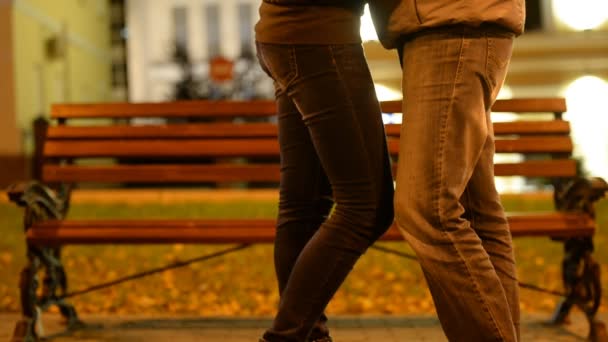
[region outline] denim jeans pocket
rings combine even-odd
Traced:
[[[333,45],[329,46],[331,57],[335,65],[343,72],[347,72],[349,76],[355,79],[362,79],[363,82],[368,82],[369,69],[364,56],[363,48],[361,44],[344,44],[340,45]]]
[[[295,52],[295,47],[291,45],[271,44],[257,43],[257,51],[259,60],[262,67],[269,75],[274,80],[278,90],[285,91],[297,76],[297,68]]]
[[[486,78],[492,90],[497,87],[500,87],[505,78],[508,66],[511,58],[513,46],[513,37],[487,36]]]

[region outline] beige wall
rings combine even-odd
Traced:
[[[12,7],[10,1],[0,0],[0,45],[3,49],[0,49],[0,135],[0,155],[17,155],[21,153],[19,132],[17,128],[16,119],[14,91],[14,80],[13,65],[14,67],[13,52],[12,25],[11,14]]]
[[[27,178],[26,163],[33,149],[32,120],[40,115],[48,115],[51,104],[59,102],[99,102],[111,100],[111,84],[110,14],[108,1],[102,0],[0,0],[0,188],[13,181]],[[52,54],[48,48],[53,40],[57,43],[57,54]]]
[[[17,121],[15,108],[14,69],[13,70],[14,63],[12,31],[12,1],[4,0],[0,0],[0,45],[2,48],[0,50],[0,186],[5,186],[12,182],[23,179],[25,173],[25,160],[21,153],[21,136],[20,131],[17,126]]]
[[[108,2],[100,0],[15,0],[13,8],[13,36],[15,40],[15,77],[17,125],[25,134],[23,141],[23,149],[27,155],[32,151],[32,139],[30,127],[33,119],[40,115],[48,115],[52,103],[65,102],[102,102],[111,100],[110,16]],[[50,53],[49,47],[52,41],[56,42],[57,49],[55,54]]]

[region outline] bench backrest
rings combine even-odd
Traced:
[[[47,130],[42,153],[42,180],[48,183],[163,183],[256,182],[272,184],[279,180],[277,128],[273,120],[275,113],[274,101],[189,101],[185,102],[151,103],[78,104],[62,104],[53,106],[51,116],[53,121]],[[526,99],[498,100],[493,107],[493,112],[527,113],[528,119],[511,122],[498,122],[494,124],[497,153],[520,153],[526,156],[522,162],[495,164],[496,176],[514,176],[561,178],[576,176],[576,161],[571,159],[572,143],[569,124],[560,117],[566,110],[565,100],[560,98],[546,99]],[[398,154],[399,124],[386,124],[390,152],[396,160]],[[401,101],[382,102],[383,113],[401,113]],[[134,118],[162,118],[154,124],[133,125]]]

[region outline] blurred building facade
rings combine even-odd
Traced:
[[[263,73],[256,60],[253,28],[258,19],[259,0],[126,0],[128,44],[129,97],[133,101],[163,101],[175,99],[205,98],[216,99],[238,99],[271,98],[273,94],[272,84]],[[214,77],[214,62],[227,70],[225,77]]]
[[[31,123],[33,119],[48,112],[52,103],[60,102],[147,101],[164,101],[176,99],[208,98],[242,99],[273,98],[272,83],[262,72],[255,59],[254,33],[253,28],[258,18],[258,0],[0,0],[0,86],[0,186],[12,179],[26,177],[25,161],[32,148]],[[569,111],[565,116],[572,122],[578,155],[582,157],[590,174],[608,177],[608,82],[608,2],[604,0],[527,0],[528,15],[525,34],[517,39],[510,69],[502,97],[567,96]],[[375,33],[370,19],[365,16],[361,30],[367,56],[380,100],[400,98],[401,71],[395,52],[384,50],[374,38]],[[509,114],[496,118],[509,121]]]
[[[161,101],[176,98],[175,84],[194,78],[193,87],[199,90],[195,95],[204,98],[222,98],[245,99],[260,97],[272,98],[272,86],[254,63],[239,63],[252,57],[254,45],[253,27],[258,18],[259,0],[126,0],[127,6],[129,90],[130,99],[134,101]],[[583,167],[589,174],[608,177],[608,133],[608,107],[605,102],[608,97],[608,0],[587,0],[579,2],[570,0],[527,0],[526,33],[517,39],[508,77],[501,97],[567,97],[569,110],[565,117],[571,121],[576,145],[576,153],[583,161]],[[380,100],[400,98],[401,72],[395,51],[385,51],[376,40],[371,20],[368,16],[363,19],[361,32],[368,60]],[[219,55],[234,62],[237,69],[234,81],[214,83],[210,76],[210,61]],[[179,67],[174,58],[176,47],[181,47],[191,63],[186,69]],[[498,179],[499,187],[522,190],[522,179]],[[502,114],[496,116],[496,120],[510,120],[514,115]],[[249,77],[238,78],[248,71]]]

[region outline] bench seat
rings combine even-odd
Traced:
[[[197,243],[250,243],[273,242],[275,233],[275,219],[206,219],[136,220],[51,220],[35,223],[27,233],[28,242],[35,245],[101,244],[111,243],[116,244]],[[593,235],[595,228],[594,219],[583,213],[538,212],[540,213],[514,213],[507,215],[513,237],[530,236],[549,236],[554,238],[567,237],[588,237]],[[383,236],[382,240],[402,240],[402,236],[394,224],[389,231]]]

